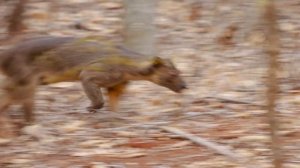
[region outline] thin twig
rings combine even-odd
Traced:
[[[210,99],[208,98],[215,99],[220,100],[220,101],[229,103],[242,104],[246,104],[256,106],[262,107],[266,107],[266,105],[255,103],[246,101],[231,99],[223,97],[219,97],[207,96],[209,97],[204,97],[204,99]]]
[[[237,154],[232,151],[226,147],[224,146],[222,146],[216,143],[214,143],[204,138],[191,134],[179,129],[174,127],[162,126],[161,129],[168,132],[173,133],[180,136],[181,137],[189,140],[199,145],[202,145],[215,151],[218,153],[223,155],[240,164],[244,164],[242,165],[249,168],[255,167],[253,166],[248,166],[247,162],[243,159]]]

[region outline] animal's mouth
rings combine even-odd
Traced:
[[[182,90],[177,90],[174,92],[178,93],[182,93]]]
[[[182,93],[183,89],[184,90],[188,88],[184,85],[182,86],[181,86],[178,88],[170,89],[173,91],[177,93]]]

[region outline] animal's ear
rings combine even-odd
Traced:
[[[151,65],[153,68],[157,68],[163,65],[163,59],[159,57],[154,57],[152,61],[152,65]]]
[[[150,75],[154,73],[156,69],[162,66],[163,65],[163,61],[162,58],[158,57],[155,57],[150,60],[150,64],[146,67],[141,70],[140,73],[143,75]]]

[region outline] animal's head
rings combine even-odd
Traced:
[[[171,60],[167,59],[163,59],[159,57],[154,57],[151,61],[150,65],[148,66],[146,71],[150,78],[150,82],[151,81],[161,86],[168,88],[173,91],[178,93],[187,88],[186,85],[186,84],[180,75],[180,71],[175,67]]]

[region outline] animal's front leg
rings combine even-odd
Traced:
[[[103,108],[104,102],[103,96],[101,90],[98,85],[94,82],[95,80],[96,79],[100,77],[98,73],[93,72],[89,71],[82,71],[80,75],[81,83],[83,87],[85,93],[91,102],[91,106],[87,107],[88,111],[93,112],[97,109]]]

